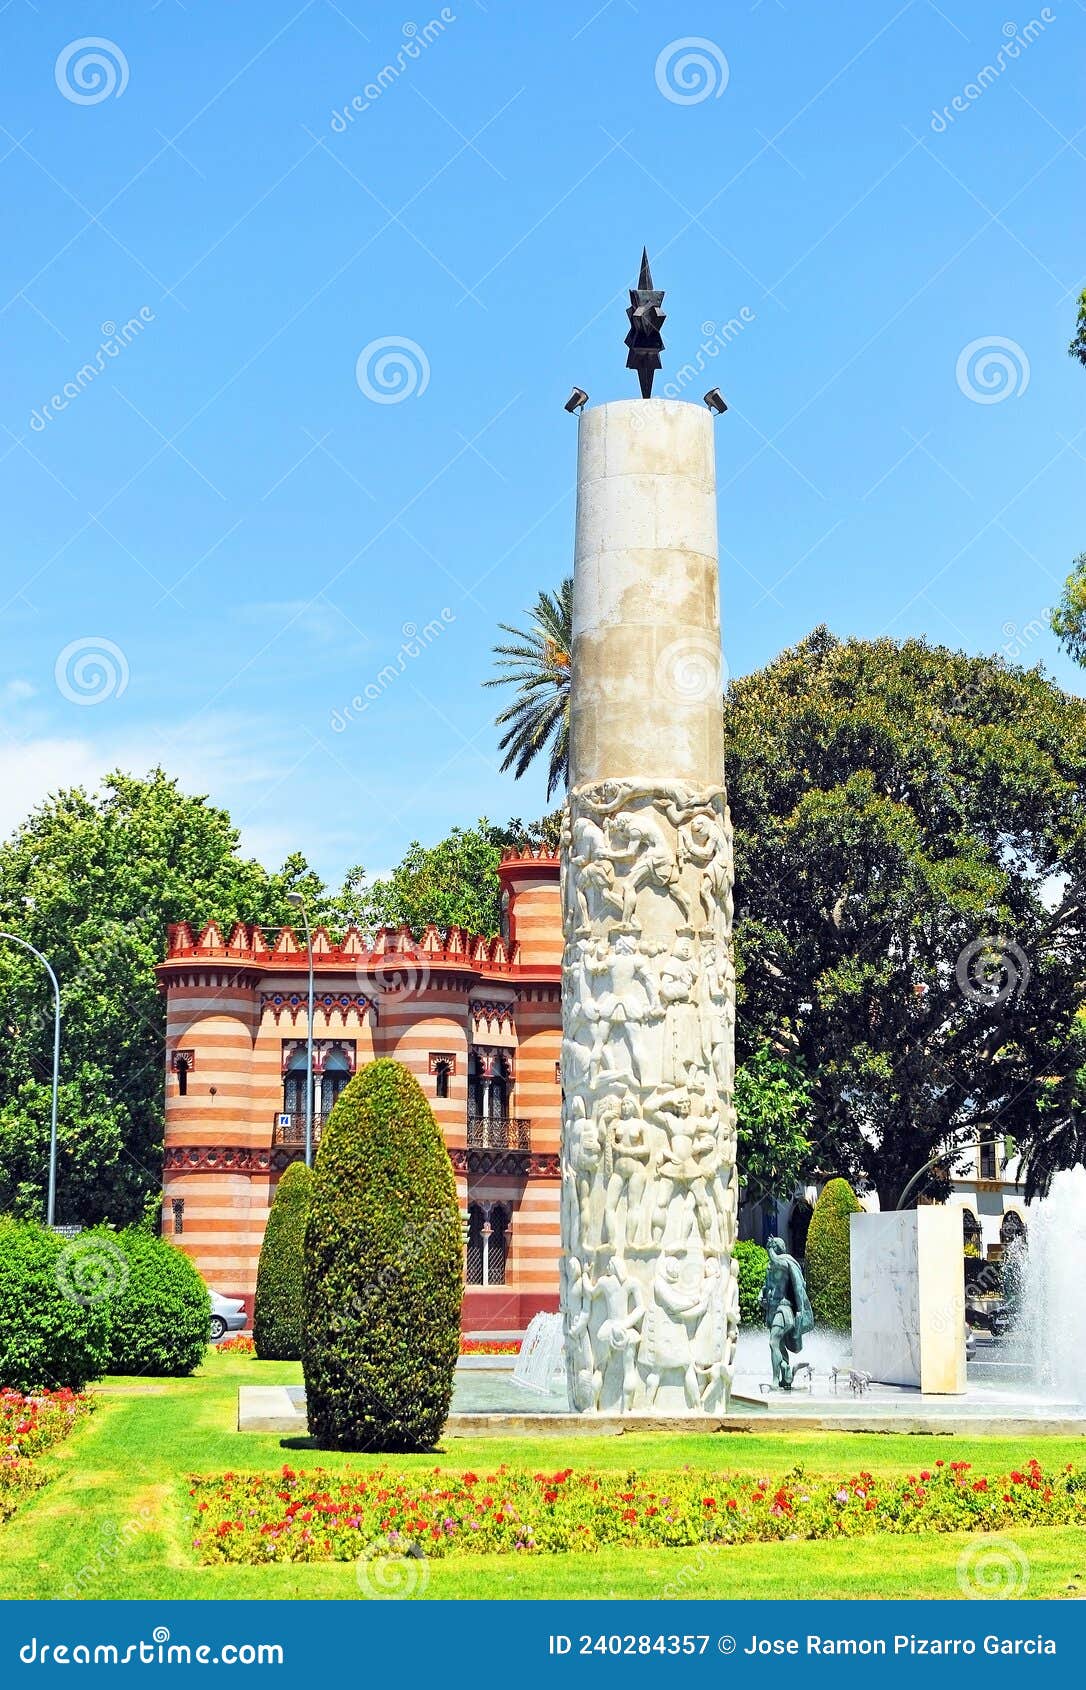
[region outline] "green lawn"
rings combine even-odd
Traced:
[[[180,1381],[106,1380],[100,1407],[68,1440],[42,1459],[53,1480],[0,1529],[0,1589],[6,1597],[245,1598],[363,1598],[353,1565],[337,1564],[271,1567],[197,1566],[189,1546],[187,1475],[280,1466],[341,1468],[378,1465],[378,1458],[317,1452],[302,1440],[235,1432],[237,1389],[241,1382],[299,1382],[299,1367],[212,1353],[195,1378]],[[731,1597],[959,1597],[958,1562],[963,1550],[985,1541],[968,1535],[933,1535],[922,1539],[884,1536],[844,1543],[810,1542],[660,1551],[612,1551],[593,1556],[453,1558],[410,1568],[417,1576],[417,1595],[433,1598],[726,1596]],[[752,1435],[447,1441],[440,1455],[394,1458],[397,1466],[441,1464],[487,1470],[498,1464],[656,1469],[693,1463],[772,1477],[802,1460],[812,1472],[847,1475],[865,1467],[877,1474],[906,1474],[938,1458],[968,1460],[986,1472],[1004,1471],[1035,1454],[1046,1464],[1083,1457],[1081,1440],[1039,1438],[1031,1448],[1011,1439],[802,1433]],[[1028,1581],[1017,1593],[1034,1598],[1086,1592],[1086,1531],[1076,1528],[1020,1530],[1014,1540],[1028,1567]]]

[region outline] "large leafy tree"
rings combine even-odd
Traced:
[[[1086,978],[1086,898],[1080,894],[1086,862],[1086,703],[1061,692],[1043,674],[909,640],[839,641],[822,628],[765,669],[731,684],[725,707],[726,765],[736,840],[741,1059],[767,1040],[790,1051],[810,1076],[807,1133],[822,1168],[861,1178],[877,1188],[882,1206],[893,1207],[913,1174],[934,1156],[946,1159],[917,1184],[910,1199],[947,1192],[947,1171],[959,1146],[997,1133],[1030,1143],[1044,1117],[1038,1106],[1079,1062],[1076,1023]]]
[[[1059,602],[1050,613],[1050,626],[1074,661],[1086,667],[1086,552],[1077,557],[1067,578]]]
[[[790,1197],[812,1162],[811,1146],[806,1134],[806,1119],[810,1106],[810,1090],[803,1068],[775,1050],[768,1042],[753,1049],[735,1074],[735,1102],[737,1118],[738,1161],[745,1201]]]
[[[226,813],[182,791],[158,768],[144,780],[114,772],[95,795],[78,788],[58,793],[42,804],[0,849],[0,927],[29,941],[50,959],[62,987],[62,1038],[57,1219],[62,1222],[136,1221],[161,1185],[165,1014],[153,968],[164,955],[167,924],[187,918],[196,927],[212,917],[228,927],[238,919],[274,926],[295,917],[285,894],[301,889],[316,921],[326,914],[323,885],[297,855],[276,875],[240,855],[238,835]],[[44,1214],[52,1064],[52,994],[41,964],[13,945],[0,940],[0,1208],[34,1216]]]
[[[515,689],[511,702],[497,715],[496,726],[506,729],[498,744],[505,755],[501,770],[512,769],[518,779],[538,757],[547,754],[548,800],[567,783],[569,751],[569,700],[571,668],[573,580],[571,576],[564,579],[555,594],[540,592],[527,629],[499,624],[512,641],[494,646],[499,674],[483,682],[487,686],[509,686]]]
[[[1086,289],[1079,297],[1078,306],[1078,313],[1075,334],[1068,348],[1069,355],[1076,359],[1086,367]]]
[[[367,883],[363,869],[352,870],[340,900],[343,916],[370,932],[380,926],[407,927],[417,936],[431,923],[442,931],[457,925],[472,934],[494,935],[501,930],[501,901],[497,869],[504,847],[557,846],[561,817],[557,812],[527,824],[516,818],[501,827],[482,817],[473,828],[456,828],[432,847],[415,840],[388,877]]]

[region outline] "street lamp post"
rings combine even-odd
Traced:
[[[55,1220],[56,1173],[57,1165],[57,1130],[61,1013],[59,984],[55,972],[46,957],[26,940],[5,931],[0,931],[0,939],[6,939],[16,944],[34,956],[45,968],[52,984],[54,999],[54,1034],[49,1168],[47,1196],[47,1226],[53,1227]]]
[[[306,1089],[305,1100],[305,1164],[312,1167],[312,1148],[313,1056],[314,986],[314,969],[312,939],[309,920],[304,900],[300,893],[292,892],[287,895],[289,902],[301,911],[304,927],[306,942],[308,970]]]
[[[914,1173],[900,1193],[896,1206],[898,1210],[902,1209],[907,1198],[922,1178],[927,1173],[950,1156],[955,1159],[964,1152],[972,1148],[982,1149],[990,1146],[995,1147],[1000,1143],[999,1137],[976,1141],[975,1145],[965,1144],[940,1151]]]

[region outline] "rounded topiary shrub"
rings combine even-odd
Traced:
[[[304,1251],[306,1317],[302,1349],[310,1431],[323,1445],[351,1450],[404,1451],[433,1448],[447,1418],[458,1351],[462,1277],[461,1229],[453,1173],[443,1138],[418,1083],[400,1063],[382,1058],[366,1067],[344,1089],[326,1126],[315,1168]]]
[[[253,1331],[256,1354],[260,1359],[295,1360],[301,1357],[304,1299],[304,1236],[311,1195],[312,1170],[299,1160],[287,1167],[277,1186],[261,1247],[255,1298]]]
[[[209,1341],[210,1304],[207,1286],[187,1256],[169,1241],[136,1228],[115,1234],[91,1234],[121,1251],[127,1272],[109,1300],[110,1332],[108,1372],[157,1376],[182,1376],[190,1374],[203,1358]]]
[[[733,1254],[738,1279],[740,1314],[741,1323],[745,1325],[764,1325],[765,1319],[761,1304],[761,1295],[767,1272],[768,1254],[765,1248],[753,1241],[741,1240],[734,1245]]]
[[[805,1273],[809,1297],[817,1324],[844,1330],[851,1328],[851,1310],[849,1216],[863,1208],[847,1180],[835,1177],[825,1185],[815,1205],[806,1240]]]
[[[78,1390],[108,1369],[110,1319],[110,1291],[124,1271],[121,1253],[91,1245],[79,1237],[71,1241],[35,1223],[1,1220],[0,1225],[0,1387],[23,1391],[66,1388]]]

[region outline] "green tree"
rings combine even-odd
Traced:
[[[418,1083],[401,1063],[381,1058],[354,1076],[338,1099],[323,1136],[316,1165],[304,1247],[306,1320],[302,1342],[310,1429],[320,1443],[336,1448],[386,1451],[432,1449],[447,1419],[458,1352],[462,1275],[462,1246],[455,1182],[445,1142]]]
[[[107,1372],[118,1374],[176,1377],[190,1375],[204,1358],[209,1342],[210,1305],[208,1288],[191,1260],[167,1239],[152,1236],[137,1227],[116,1233],[84,1231],[76,1242],[92,1249],[97,1242],[107,1251],[112,1251],[122,1270],[108,1302],[110,1326],[110,1350]]]
[[[1038,1092],[1037,1123],[1025,1147],[1023,1166],[1026,1200],[1031,1201],[1046,1194],[1056,1173],[1086,1163],[1086,1019],[1080,1014],[1072,1027],[1063,1073],[1047,1076],[1042,1081]],[[1019,1147],[1012,1140],[1008,1146],[1008,1154]]]
[[[1086,552],[1077,557],[1066,580],[1059,604],[1050,613],[1050,626],[1074,661],[1082,666],[1086,666]]]
[[[256,1353],[260,1359],[293,1360],[300,1359],[306,1311],[304,1288],[304,1238],[311,1197],[312,1171],[302,1160],[290,1163],[277,1184],[260,1252],[255,1299],[253,1331]]]
[[[0,1216],[0,1388],[29,1392],[41,1389],[68,1388],[78,1390],[104,1372],[109,1358],[110,1330],[108,1263],[105,1297],[99,1294],[101,1287],[85,1274],[86,1248],[36,1223],[19,1221]]]
[[[764,1247],[751,1240],[740,1240],[734,1245],[733,1254],[738,1282],[740,1320],[743,1325],[765,1325],[765,1316],[761,1304],[761,1298],[768,1267],[768,1253]]]
[[[496,935],[502,928],[501,896],[497,870],[504,848],[557,848],[561,817],[557,811],[527,824],[516,818],[499,827],[482,816],[474,828],[455,828],[433,847],[414,841],[388,877],[368,883],[361,867],[350,871],[340,902],[340,918],[344,926],[352,921],[364,929],[407,926],[417,938],[429,923],[443,931],[458,925],[471,934]]]
[[[165,1012],[153,969],[165,954],[167,924],[185,919],[197,927],[214,916],[227,930],[238,919],[274,926],[294,917],[285,895],[298,887],[309,896],[314,920],[323,917],[323,887],[299,856],[291,857],[278,875],[241,856],[237,832],[225,812],[185,793],[159,768],[142,780],[115,771],[96,794],[73,788],[48,798],[0,849],[0,927],[21,935],[50,958],[60,981],[62,994],[62,1056],[59,1122],[58,1219],[64,1223],[136,1222],[161,1182]],[[52,1057],[52,996],[41,964],[0,940],[0,1207],[28,1215],[44,1214]]]
[[[1079,296],[1076,332],[1068,348],[1069,355],[1076,359],[1086,367],[1086,290]]]
[[[513,699],[496,717],[495,726],[505,729],[498,746],[506,754],[501,769],[512,769],[518,779],[539,756],[547,753],[547,799],[564,786],[568,778],[570,677],[571,673],[573,578],[565,577],[554,595],[542,591],[530,612],[528,629],[499,624],[513,641],[493,647],[500,673],[482,684],[486,686],[509,686],[516,689]]]
[[[810,1145],[802,1125],[810,1102],[810,1090],[801,1066],[776,1052],[768,1043],[762,1043],[736,1071],[735,1079],[735,1103],[737,1115],[738,1165],[744,1185],[744,1201],[791,1196],[810,1159]]]
[[[364,929],[407,926],[417,937],[430,922],[442,931],[457,925],[474,934],[494,935],[501,930],[500,894],[497,871],[505,841],[501,831],[481,817],[475,828],[453,828],[448,836],[431,847],[414,840],[388,878],[357,886],[355,897],[357,920]]]
[[[809,1077],[806,1131],[818,1162],[874,1184],[883,1208],[892,1208],[911,1176],[933,1156],[999,1132],[1027,1143],[1038,1126],[1038,1099],[1051,1078],[1068,1072],[1086,965],[1086,811],[1086,704],[1055,687],[1042,673],[909,640],[839,641],[822,628],[766,668],[730,685],[725,712],[726,766],[735,833],[740,1060],[745,1063],[763,1040],[788,1051]],[[946,1195],[946,1167],[934,1169],[910,1197]]]
[[[810,1300],[817,1324],[847,1331],[851,1324],[850,1235],[849,1216],[863,1209],[849,1183],[841,1178],[834,1178],[825,1185],[815,1205],[807,1236],[805,1259],[805,1273]]]

